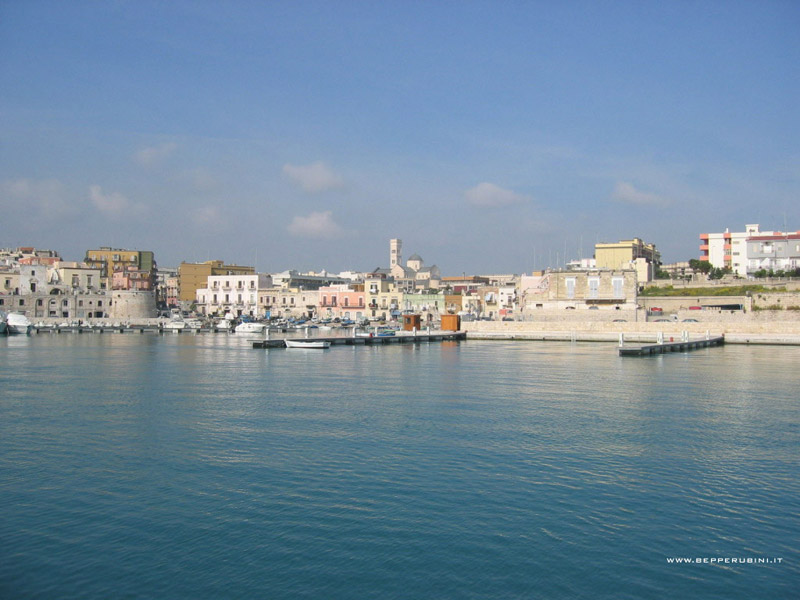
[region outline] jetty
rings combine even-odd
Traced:
[[[454,331],[409,332],[403,331],[389,336],[376,335],[370,336],[347,336],[329,337],[319,336],[300,338],[281,338],[257,340],[252,343],[253,348],[285,348],[285,340],[294,341],[327,341],[332,345],[377,345],[411,343],[423,343],[466,340],[466,331]]]
[[[726,342],[724,336],[717,336],[713,337],[709,336],[699,339],[691,340],[685,332],[680,341],[674,341],[671,337],[670,341],[665,341],[662,334],[660,334],[656,343],[636,346],[624,346],[624,337],[620,334],[619,356],[644,356],[674,352],[685,352],[697,349],[722,345]]]

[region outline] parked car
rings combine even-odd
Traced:
[[[684,318],[682,322],[695,322],[693,323],[699,322],[697,319],[689,318],[685,319]]]
[[[614,319],[613,322],[627,322],[626,319]]]

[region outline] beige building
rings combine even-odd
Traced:
[[[660,255],[654,244],[648,244],[637,238],[630,240],[622,240],[616,243],[599,243],[595,245],[595,265],[597,269],[622,270],[632,269],[637,272],[638,281],[643,283],[654,280],[661,261]]]
[[[364,291],[366,306],[366,313],[369,318],[378,318],[386,320],[399,316],[403,300],[403,293],[394,280],[379,274],[371,274],[366,277],[364,284]]]
[[[544,293],[540,295],[544,308],[584,309],[595,308],[635,308],[638,294],[637,275],[633,269],[621,270],[575,271],[561,271],[548,273]]]
[[[320,292],[316,290],[304,290],[299,288],[271,287],[258,290],[258,299],[259,315],[272,318],[305,318],[312,317],[316,314],[320,296]]]
[[[235,275],[246,275],[255,273],[254,267],[231,265],[227,265],[221,260],[212,260],[201,263],[190,263],[182,262],[178,268],[179,289],[178,300],[185,302],[195,302],[197,290],[208,287],[208,278],[212,276]]]
[[[58,262],[51,268],[49,280],[51,285],[83,290],[87,291],[100,289],[102,274],[101,269],[87,265],[75,262]]]
[[[149,272],[154,283],[155,279],[156,265],[153,251],[128,250],[108,247],[102,247],[96,250],[87,250],[84,262],[90,267],[100,269],[102,280],[100,284],[103,289],[111,289],[111,280],[115,271],[130,269]]]

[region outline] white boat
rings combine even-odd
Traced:
[[[183,330],[187,328],[187,324],[182,318],[178,317],[173,317],[170,321],[165,324],[163,328],[166,331],[179,331]]]
[[[329,348],[331,344],[330,341],[322,340],[285,340],[285,344],[287,348],[314,349],[325,349]]]
[[[221,319],[216,322],[214,326],[219,331],[229,331],[232,329],[231,325],[231,321],[227,319]]]
[[[266,326],[264,323],[248,322],[243,322],[236,326],[234,330],[235,333],[254,334],[259,334],[264,333]]]
[[[6,320],[7,334],[29,334],[33,326],[32,323],[24,314],[15,312],[7,313]]]
[[[203,321],[198,318],[190,318],[184,320],[187,329],[197,330],[201,329],[203,325]]]

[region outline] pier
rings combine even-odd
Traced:
[[[391,336],[383,336],[377,335],[369,337],[361,336],[346,336],[333,337],[315,336],[311,338],[306,337],[265,339],[253,342],[253,348],[280,348],[285,347],[285,339],[301,341],[327,341],[332,345],[378,345],[398,343],[421,343],[466,340],[466,332],[460,331],[455,332],[443,331],[435,332],[399,332]]]
[[[657,343],[638,346],[624,346],[624,339],[620,336],[619,356],[646,356],[656,354],[662,354],[672,352],[685,352],[697,349],[723,345],[725,341],[724,336],[708,337],[694,340],[689,340],[688,335],[684,335],[682,340],[665,342],[660,334]]]

